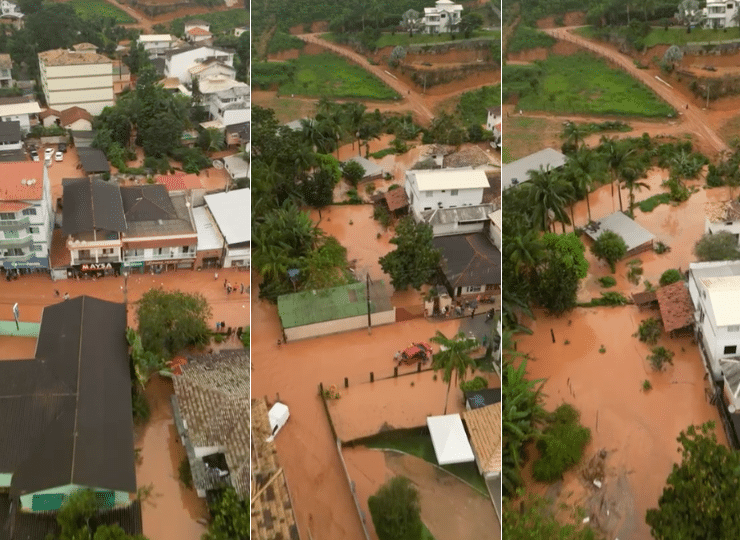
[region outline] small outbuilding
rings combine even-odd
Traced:
[[[604,231],[610,230],[623,238],[627,246],[627,251],[626,256],[632,256],[652,249],[655,236],[649,231],[630,218],[622,212],[616,212],[596,221],[591,223],[584,228],[587,235],[594,241],[598,239]]]
[[[475,461],[475,456],[467,437],[460,414],[452,414],[448,415],[427,417],[427,423],[435,452],[436,458],[439,465],[447,465],[461,463],[467,463]]]

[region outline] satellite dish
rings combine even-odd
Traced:
[[[215,169],[219,169],[219,170],[224,168],[224,163],[220,160],[213,160],[212,164]]]

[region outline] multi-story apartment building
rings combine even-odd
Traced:
[[[88,51],[82,52],[57,49],[38,53],[41,84],[48,107],[61,111],[77,105],[93,115],[99,115],[105,106],[114,106],[113,64],[112,60],[102,55]]]
[[[53,223],[52,202],[50,184],[46,167],[40,162],[10,162],[0,164],[0,263],[5,270],[24,273],[48,269]]]
[[[737,26],[740,21],[736,19],[738,10],[740,3],[738,0],[707,0],[704,14],[706,17],[704,25],[709,28],[723,28]]]
[[[455,4],[450,0],[436,0],[435,7],[424,8],[424,16],[422,20],[424,27],[424,32],[432,34],[455,32],[461,20],[461,16],[463,9],[462,5]]]

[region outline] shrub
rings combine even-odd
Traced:
[[[662,254],[670,251],[670,247],[661,241],[658,241],[654,246],[654,252],[658,254]]]
[[[392,221],[392,217],[386,208],[379,205],[375,207],[373,213],[373,218],[379,222],[383,227],[387,229]]]
[[[603,292],[601,297],[593,299],[589,303],[578,304],[584,307],[609,306],[621,306],[631,304],[631,301],[621,293],[614,291]]]
[[[642,386],[643,391],[647,392],[648,391],[652,389],[652,386],[649,380],[648,381],[647,379],[643,381]]]
[[[134,390],[132,394],[132,410],[134,423],[140,425],[145,424],[148,420],[151,413],[147,398],[143,393],[143,391]]]
[[[189,461],[186,455],[182,459],[178,467],[178,476],[181,483],[188,489],[192,489],[193,485],[192,480],[192,473]]]
[[[351,204],[362,204],[362,199],[360,198],[356,189],[350,189],[347,193],[348,199],[348,203]]]
[[[678,269],[667,269],[661,276],[659,282],[661,286],[665,286],[682,280],[682,276]]]
[[[469,392],[482,390],[488,388],[488,381],[484,377],[480,376],[476,376],[475,378],[469,381],[462,381],[460,384],[460,388],[462,392]]]
[[[605,277],[598,278],[599,284],[600,282],[601,287],[606,288],[612,287],[616,285],[616,280],[614,277],[610,276],[603,276]]]
[[[710,261],[733,260],[740,259],[740,250],[738,250],[738,241],[734,235],[727,231],[721,231],[715,234],[704,234],[694,247],[694,254],[702,261]]]
[[[591,433],[589,428],[579,425],[579,413],[571,404],[561,404],[547,420],[548,424],[537,443],[540,456],[533,464],[533,476],[537,481],[549,483],[562,478],[563,473],[581,460],[583,450],[590,439]]]
[[[616,271],[615,264],[627,253],[627,246],[623,238],[613,231],[606,230],[598,238],[591,247],[591,252],[597,257],[604,260],[608,263],[612,273]]]
[[[635,285],[639,283],[640,277],[643,273],[642,263],[640,259],[635,259],[628,262],[629,269],[627,275],[628,280]]]
[[[241,341],[244,347],[248,349],[250,348],[250,327],[248,326],[246,327],[245,327],[241,336]]]
[[[655,371],[661,371],[666,363],[673,365],[672,364],[672,360],[675,354],[671,351],[662,346],[654,347],[651,354],[646,357]]]
[[[352,186],[356,187],[358,183],[364,176],[366,172],[364,168],[361,164],[354,161],[348,161],[342,165],[342,172],[344,176]]]
[[[636,333],[632,335],[639,338],[637,339],[650,345],[654,345],[657,341],[661,333],[660,321],[651,317],[641,322]]]

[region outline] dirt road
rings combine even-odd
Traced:
[[[373,74],[402,96],[403,102],[406,110],[412,110],[425,121],[430,121],[434,118],[434,114],[426,105],[420,94],[400,80],[383,69],[382,67],[371,65],[366,58],[353,51],[320,38],[320,34],[303,34],[296,36],[308,43],[315,44],[342,56],[361,66],[367,71]]]
[[[707,114],[695,106],[691,105],[686,109],[687,104],[685,96],[658,80],[651,74],[637,68],[629,57],[617,52],[605,45],[590,41],[571,32],[574,27],[548,29],[542,30],[555,38],[573,43],[581,47],[607,59],[647,86],[682,114],[684,130],[694,134],[699,138],[704,139],[708,145],[718,153],[729,150],[728,146],[711,127]]]

